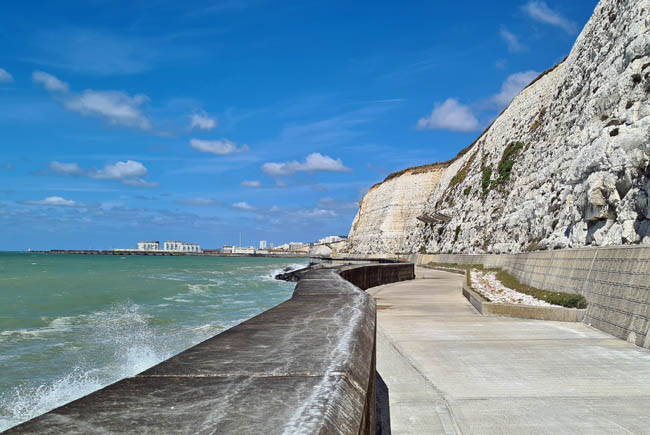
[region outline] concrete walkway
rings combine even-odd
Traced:
[[[637,347],[579,323],[565,323],[480,316],[461,294],[462,276],[428,269],[416,268],[417,280],[376,287],[369,290],[378,304],[377,370],[389,388],[391,429],[394,434],[650,434],[650,351]]]

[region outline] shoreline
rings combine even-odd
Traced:
[[[117,359],[115,373],[122,373],[122,377],[103,384],[104,374],[109,372],[104,372],[104,366],[92,365],[85,365],[81,366],[81,375],[77,376],[75,371],[69,371],[58,376],[54,376],[35,385],[33,389],[27,385],[23,391],[27,392],[25,397],[29,400],[32,396],[29,393],[37,391],[36,386],[44,386],[42,395],[47,401],[52,400],[56,400],[55,395],[64,394],[68,394],[68,391],[77,391],[80,389],[85,392],[80,396],[72,397],[66,401],[49,408],[36,415],[41,415],[48,412],[52,409],[62,406],[101,389],[106,388],[106,386],[131,376],[132,374],[123,374],[130,370],[130,361]],[[155,314],[147,308],[147,304],[141,301],[136,301],[126,302],[122,301],[113,306],[96,307],[92,310],[81,313],[74,314],[68,313],[61,313],[57,315],[48,316],[45,325],[36,327],[34,332],[40,336],[42,330],[51,330],[59,328],[64,329],[69,325],[88,325],[93,318],[102,318],[111,315],[110,319],[123,322],[131,319],[131,316],[141,316],[140,320],[144,319],[148,316],[161,316],[160,318],[166,318],[164,313],[159,308]],[[269,292],[278,294],[278,290],[271,290],[277,285],[269,281],[275,281],[281,283],[283,281],[272,279],[280,271],[285,271],[287,267],[298,267],[309,262],[303,258],[293,258],[285,256],[271,260],[260,262],[254,259],[240,261],[236,262],[246,265],[256,264],[262,266],[261,271],[246,272],[250,274],[253,282],[260,283],[263,287],[265,294],[269,295]],[[162,346],[161,342],[154,340],[153,344],[149,341],[142,343],[137,340],[142,332],[135,335],[130,335],[122,341],[132,344],[124,353],[142,355],[157,359],[151,364],[157,364],[172,356],[177,352],[182,352],[195,345],[198,341],[186,341],[182,347],[176,347],[175,351],[167,355],[169,349],[168,345]],[[209,331],[214,329],[206,324],[210,322],[200,322],[188,327],[177,326],[178,330],[184,329],[188,335],[193,331],[196,336],[201,336],[200,342],[219,334],[260,314],[260,312],[252,313],[242,311],[239,318],[235,317],[227,319],[220,320],[221,329],[207,336],[203,336],[203,331]],[[178,296],[184,299],[188,299],[187,295],[199,295],[203,294],[203,290],[191,288],[197,282],[188,278],[181,283],[188,286],[187,290],[179,290],[173,294],[174,298]],[[149,339],[155,337],[163,336],[168,332],[163,329],[156,329],[158,325],[153,326],[150,328],[142,328],[137,319],[134,324],[132,321],[129,328],[133,327],[137,331],[139,327]],[[216,260],[202,260],[197,259],[197,263],[193,260],[188,263],[202,264],[219,264],[230,270],[234,270],[233,262],[219,262],[215,263]],[[293,286],[288,286],[286,295],[279,300],[263,308],[264,311],[272,308],[278,304],[285,302],[287,298],[291,297]],[[9,427],[3,427],[3,417],[7,417],[0,412],[0,433],[22,423],[29,420],[23,420],[19,423],[15,423]],[[5,391],[0,387],[0,398],[3,399],[3,392],[6,398],[10,398],[11,394],[9,388]],[[72,262],[85,261],[86,263],[91,259],[82,260],[86,257],[71,257],[70,260],[77,259]],[[26,403],[30,406],[33,404],[40,406],[41,400],[33,400]],[[67,389],[62,392],[57,391],[56,385],[65,385]],[[30,329],[22,327],[9,332],[20,334],[20,331]],[[50,261],[58,261],[57,258],[63,261],[63,257],[49,256]],[[91,390],[84,390],[88,384],[99,385]],[[84,377],[91,371],[95,373],[97,377]],[[76,319],[80,318],[89,319],[84,321],[84,323],[76,323]],[[230,284],[218,284],[223,288],[232,287]],[[5,403],[1,399],[0,402],[0,408],[4,408]],[[176,302],[168,302],[164,300],[160,300],[159,302],[171,304]],[[203,268],[199,267],[192,269],[200,272]],[[16,384],[16,387],[22,388],[25,384]],[[231,304],[233,310],[239,305]],[[58,323],[62,318],[66,323]],[[75,319],[72,323],[68,323],[69,319]],[[189,302],[186,300],[181,300],[184,304]],[[167,264],[174,264],[177,262],[173,261]],[[35,418],[37,416],[31,416],[29,419]],[[42,261],[36,260],[40,265]],[[288,263],[296,263],[294,266]],[[113,263],[113,261],[109,261],[108,264]],[[175,265],[171,267],[178,269]],[[163,357],[159,359],[160,355],[164,355]],[[57,322],[55,327],[53,322]],[[110,324],[114,321],[109,320]],[[247,298],[243,298],[239,300],[244,300]],[[206,284],[209,286],[213,284]],[[145,345],[144,350],[142,346]]]
[[[162,251],[145,251],[131,250],[125,251],[103,250],[52,250],[46,251],[34,250],[32,251],[24,251],[27,253],[50,254],[64,254],[87,255],[110,255],[123,256],[128,255],[151,256],[187,256],[210,257],[257,257],[262,258],[266,257],[273,258],[310,258],[309,254],[304,254],[292,252],[285,254],[228,254],[211,252],[207,253]]]

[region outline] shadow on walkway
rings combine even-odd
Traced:
[[[376,415],[375,419],[376,427],[376,435],[391,435],[390,420],[390,411],[389,392],[388,387],[385,383],[380,374],[376,371]]]

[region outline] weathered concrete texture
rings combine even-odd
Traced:
[[[405,264],[385,264],[371,265],[361,268],[351,266],[347,266],[340,269],[340,275],[344,278],[358,287],[365,290],[369,288],[388,283],[392,283],[402,281],[411,280],[415,277],[413,264],[409,263]]]
[[[555,306],[550,307],[542,306],[534,306],[518,304],[508,304],[488,302],[481,295],[470,288],[465,284],[463,284],[462,291],[464,296],[482,315],[491,316],[497,316],[554,321],[569,322],[579,322],[583,320],[587,309],[578,309]]]
[[[353,434],[374,433],[375,395],[375,304],[367,294],[343,279],[337,269],[320,269],[304,275],[290,300],[185,351],[132,378],[128,378],[11,429],[7,433],[63,433],[70,434],[103,433],[231,433],[235,434],[284,433]],[[344,269],[345,274],[361,284],[376,282],[377,276],[391,282],[414,272],[412,265],[382,265],[380,270],[364,271],[365,266]]]
[[[409,259],[417,264],[437,263],[482,264],[487,267],[499,267],[509,272],[522,282],[541,289],[581,294],[588,300],[588,307],[584,322],[610,334],[643,347],[650,348],[650,248],[643,246],[619,246],[615,247],[589,248],[534,252],[522,254],[491,254],[473,255],[465,254],[411,255]]]
[[[418,280],[371,288],[378,307],[377,369],[390,389],[391,421],[396,433],[531,434],[650,434],[650,352],[602,333],[581,323],[568,323],[481,316],[461,294],[462,276],[428,269],[417,269]],[[441,424],[446,414],[452,420],[453,426]],[[429,418],[429,429],[423,429],[419,422]],[[417,391],[402,386],[419,385]],[[441,420],[437,423],[433,420],[434,415]]]

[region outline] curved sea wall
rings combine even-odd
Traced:
[[[210,433],[255,434],[264,433],[375,434],[375,354],[376,308],[373,299],[362,290],[374,286],[414,278],[414,264],[379,264],[317,269],[303,274],[295,289],[291,299],[179,354],[135,376],[125,379],[8,430],[10,434],[31,433],[85,434],[92,433]]]
[[[421,184],[419,174],[407,171],[390,176],[365,196],[350,232],[348,252],[362,254],[435,252],[474,253],[513,253],[543,248],[556,249],[641,243],[650,245],[650,18],[650,0],[601,0],[566,59],[540,76],[522,91],[484,133],[452,162],[441,164],[442,172],[431,178],[429,184]],[[421,222],[416,219],[418,214],[447,216],[449,220]],[[414,191],[401,194],[405,188]]]
[[[486,254],[480,255],[446,254],[434,255],[418,254],[410,256],[410,260],[419,265],[431,263],[481,264],[487,267],[499,267],[509,272],[522,282],[541,289],[581,294],[588,300],[588,306],[584,322],[600,330],[645,348],[650,348],[650,246],[617,246],[611,247],[572,249],[534,252],[519,254]]]

